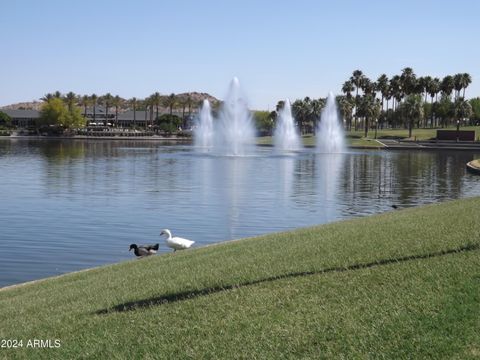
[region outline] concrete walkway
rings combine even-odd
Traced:
[[[389,149],[402,150],[402,149],[409,150],[415,149],[416,150],[461,150],[465,151],[478,150],[480,151],[480,142],[465,142],[443,141],[411,141],[387,139],[379,139],[377,141],[384,145],[385,149]]]

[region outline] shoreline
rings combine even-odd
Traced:
[[[347,149],[362,150],[406,150],[429,151],[449,150],[462,151],[471,151],[480,150],[480,142],[469,142],[439,141],[395,141],[384,139],[374,139],[381,146],[361,145],[347,145]],[[124,141],[152,141],[172,143],[176,142],[185,144],[192,143],[192,137],[165,137],[156,135],[152,136],[87,136],[83,135],[69,136],[56,136],[24,135],[18,136],[0,136],[0,139],[10,140],[67,140],[76,141],[80,140],[84,141],[99,140]],[[273,147],[273,144],[256,144],[256,146],[263,147]],[[315,145],[304,145],[304,148],[315,148]]]

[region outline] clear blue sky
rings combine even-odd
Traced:
[[[374,81],[382,73],[393,76],[409,65],[418,76],[430,75],[439,77],[460,72],[470,72],[473,82],[467,90],[467,98],[480,96],[480,2],[473,0],[395,0],[330,0],[266,1],[256,0],[229,1],[147,0],[88,0],[76,1],[54,0],[0,0],[0,42],[2,50],[0,66],[0,106],[16,102],[38,99],[46,93],[56,91],[99,95],[109,92],[128,98],[133,96],[143,98],[156,91],[165,94],[189,91],[207,92],[222,99],[233,76],[239,77],[251,107],[257,109],[272,109],[277,101],[285,98],[324,97],[331,91],[339,93],[343,82],[349,78],[353,70],[360,69]]]

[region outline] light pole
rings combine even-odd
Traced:
[[[375,122],[376,123],[375,128],[375,134],[374,139],[377,139],[377,135],[378,123],[378,119],[376,119]]]
[[[460,120],[457,120],[457,130],[456,128],[457,132],[456,137],[457,139],[457,143],[459,140],[459,132],[460,124]]]

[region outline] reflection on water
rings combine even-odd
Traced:
[[[7,139],[0,141],[0,173],[3,192],[0,204],[0,220],[2,227],[0,242],[0,286],[118,261],[129,259],[128,246],[131,242],[144,243],[158,242],[160,228],[170,228],[175,233],[197,241],[199,245],[289,229],[390,210],[393,204],[403,207],[480,194],[480,181],[465,171],[465,163],[480,155],[473,152],[448,152],[369,151],[330,155],[306,150],[294,153],[279,154],[268,148],[259,148],[253,156],[239,157],[216,156],[194,152],[190,146],[137,141],[40,141]],[[161,251],[168,251],[164,245]]]

